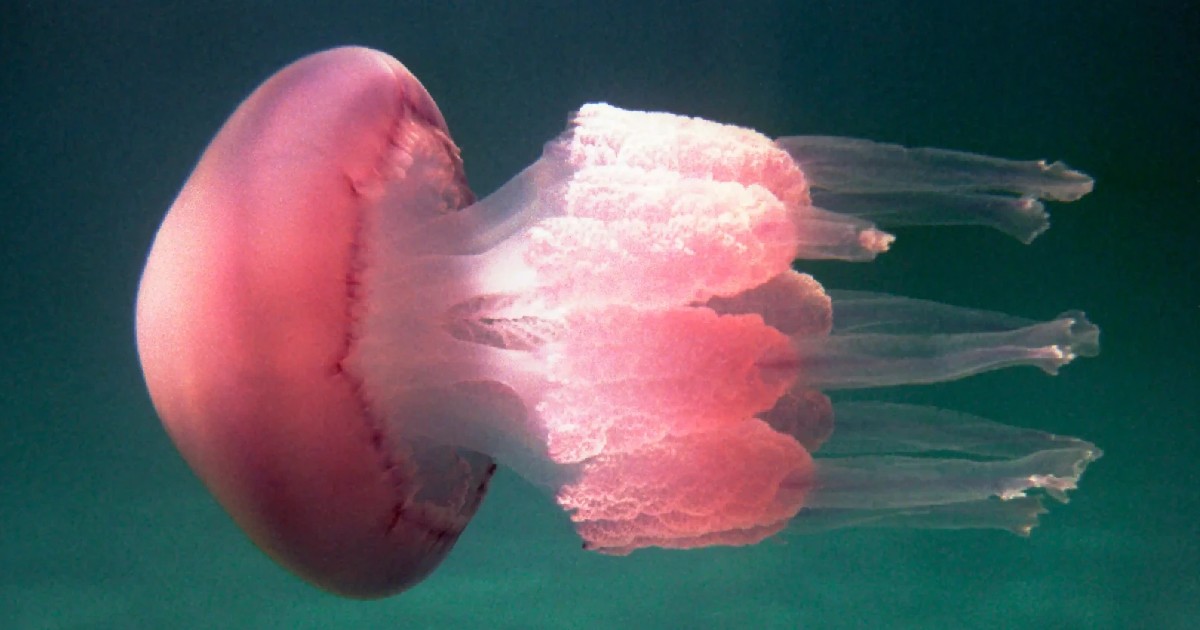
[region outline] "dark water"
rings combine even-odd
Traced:
[[[229,2],[7,2],[0,9],[0,214],[3,218],[0,405],[0,628],[603,628],[607,627],[770,628],[1187,628],[1200,616],[1199,414],[1200,276],[1195,250],[1200,194],[1200,9],[1194,2],[1144,3],[1026,2],[759,3],[752,10],[689,2],[686,9],[646,9],[640,3],[382,3],[350,9],[339,3]],[[704,116],[768,132],[841,134],[1017,157],[1063,159],[1099,180],[1092,196],[1056,210],[1053,229],[1029,247],[980,230],[906,230],[892,252],[873,265],[811,265],[831,287],[876,289],[1043,318],[1081,307],[1104,329],[1103,354],[1050,378],[1026,368],[896,395],[1091,440],[1106,449],[1068,505],[1053,510],[1029,540],[997,532],[846,531],[818,536],[784,536],[752,548],[669,552],[652,550],[617,559],[582,552],[564,517],[545,497],[505,472],[443,569],[413,591],[381,602],[353,603],[318,592],[275,567],[245,540],[186,469],[158,425],[141,384],[132,338],[132,301],[143,258],[159,220],[209,138],[240,99],[273,70],[306,53],[346,42],[381,48],[407,63],[437,99],[465,155],[474,188],[488,192],[534,158],[575,106],[590,100]]]

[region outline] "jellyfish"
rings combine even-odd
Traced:
[[[1073,359],[1098,352],[1098,329],[1077,311],[1043,322],[886,294],[826,290],[797,260],[869,261],[889,248],[893,225],[986,224],[1028,242],[1048,226],[1043,201],[1073,201],[1091,191],[1092,179],[1059,163],[1027,162],[833,137],[768,138],[749,129],[671,114],[628,111],[606,104],[584,104],[534,163],[482,200],[469,190],[460,154],[434,101],[414,76],[390,55],[364,48],[339,48],[305,57],[275,74],[248,97],[215,136],[163,220],[148,255],[136,302],[136,338],[143,373],[155,410],[184,459],[243,531],[272,559],[319,588],[357,599],[386,596],[415,585],[439,565],[479,507],[498,464],[541,486],[569,516],[586,550],[622,555],[644,547],[686,548],[753,544],[782,532],[864,526],[1000,528],[1027,535],[1049,496],[1063,501],[1100,450],[1084,440],[1014,427],[941,409],[885,403],[831,401],[831,390],[934,383],[1010,366],[1031,365],[1051,374]]]

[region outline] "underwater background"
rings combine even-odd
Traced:
[[[0,2],[0,219],[3,261],[0,306],[0,628],[1191,628],[1200,620],[1200,378],[1200,273],[1195,242],[1200,220],[1200,9],[1196,2],[522,2],[4,2]],[[351,42],[384,50],[408,65],[437,100],[461,149],[473,189],[485,195],[533,160],[581,103],[602,100],[630,109],[666,110],[755,128],[769,135],[831,134],[1021,158],[1058,158],[1097,178],[1096,192],[1071,205],[1050,204],[1053,228],[1029,246],[983,229],[901,229],[892,251],[871,264],[805,264],[827,287],[877,290],[1044,319],[1071,308],[1081,308],[1103,329],[1101,356],[1076,362],[1053,378],[1026,367],[943,385],[881,392],[877,397],[941,406],[1092,441],[1104,450],[1066,506],[1054,505],[1028,540],[999,531],[844,530],[817,535],[781,535],[753,547],[680,551],[644,550],[622,558],[583,552],[566,518],[547,496],[503,470],[479,513],[441,569],[408,593],[376,602],[352,602],[317,591],[273,564],[241,534],[187,468],[161,429],[145,392],[133,343],[133,302],[144,257],[160,219],[207,143],[239,101],[272,72],[306,53]]]

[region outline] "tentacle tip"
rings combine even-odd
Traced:
[[[1030,226],[1022,233],[1018,235],[1018,239],[1025,245],[1030,244],[1051,227],[1050,217],[1043,204],[1036,196],[1026,195],[1019,198],[1016,204],[1017,213],[1025,218],[1021,223],[1026,223]]]
[[[868,228],[859,233],[858,239],[861,247],[872,255],[886,252],[895,240],[895,236],[886,232],[873,228]]]
[[[1068,343],[1075,356],[1092,357],[1099,354],[1099,344],[1100,328],[1088,320],[1084,312],[1080,311],[1069,311],[1061,314],[1059,318],[1068,322]]]
[[[1019,498],[1023,498],[1027,496],[1025,490],[1026,490],[1025,486],[1020,488],[1013,488],[1005,489],[998,493],[997,495],[1001,500],[1008,501]]]
[[[1044,198],[1056,201],[1069,202],[1077,200],[1090,193],[1094,187],[1094,180],[1086,174],[1072,169],[1062,161],[1049,162],[1040,159],[1037,163],[1042,172],[1058,180],[1059,184],[1054,190],[1043,191]]]
[[[1062,367],[1072,361],[1076,357],[1068,345],[1061,344],[1059,345],[1052,345],[1034,349],[1032,351],[1032,362],[1045,373],[1051,375],[1057,375]]]

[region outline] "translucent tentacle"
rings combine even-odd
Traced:
[[[1027,537],[1040,516],[1048,511],[1042,503],[1041,497],[1025,496],[1006,500],[993,499],[950,504],[904,508],[860,510],[850,509],[809,509],[801,511],[789,524],[788,531],[794,533],[813,533],[832,529],[874,527],[928,529],[1002,529]]]
[[[1036,324],[1036,320],[990,311],[975,309],[884,293],[863,291],[832,290],[827,292],[831,299],[834,311],[833,332],[837,334],[850,333],[869,333],[903,335],[926,334],[925,335],[1007,331]]]
[[[1096,446],[1083,440],[1005,425],[973,416],[926,407],[880,403],[846,403],[835,405],[836,425],[833,436],[819,448],[815,485],[794,525],[801,530],[864,525],[948,528],[973,527],[996,527],[1027,535],[1036,522],[1037,516],[1045,511],[1038,496],[1027,494],[1036,489],[1061,502],[1067,502],[1067,492],[1074,489],[1086,466],[1103,454]]]
[[[1009,366],[1032,365],[1052,374],[1078,356],[1094,356],[1098,351],[1099,330],[1080,312],[1068,312],[1051,321],[1041,323],[996,313],[949,306],[926,301],[869,293],[835,293],[833,333],[827,338],[792,337],[801,379],[810,387],[825,389],[856,388],[946,381]]]
[[[1015,161],[964,152],[933,148],[912,148],[860,139],[824,136],[794,136],[776,139],[776,144],[788,152],[804,172],[813,188],[849,193],[909,192],[950,192],[989,191],[1061,201],[1075,201],[1092,190],[1093,180],[1085,174],[1072,170],[1062,162]]]
[[[1050,227],[1048,212],[1040,201],[1031,196],[1018,197],[979,193],[904,192],[878,193],[845,193],[813,191],[813,204],[837,213],[871,221],[886,228],[924,225],[975,225],[993,228],[1028,244]]]

